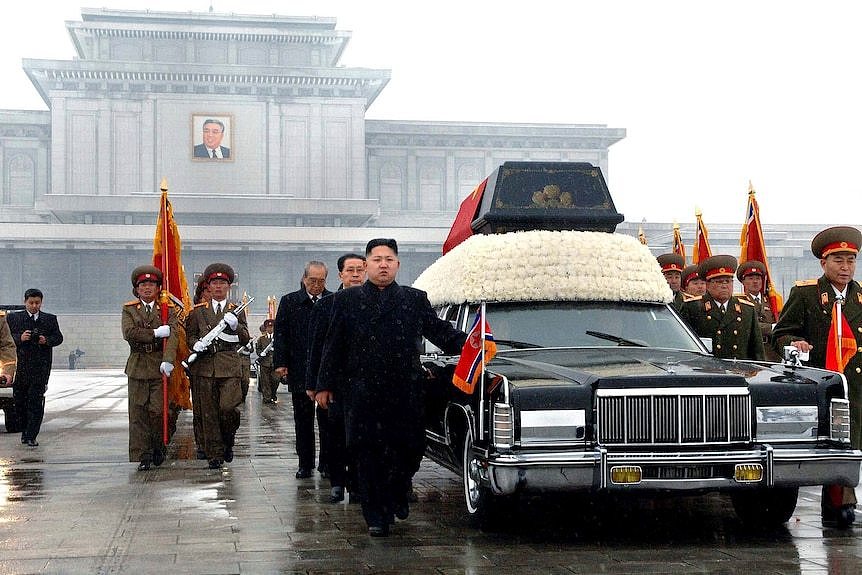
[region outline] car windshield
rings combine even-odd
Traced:
[[[515,302],[511,303],[487,303],[488,322],[499,348],[564,347],[594,347],[639,346],[701,351],[698,341],[666,305],[610,302]],[[477,307],[471,306],[471,318]]]

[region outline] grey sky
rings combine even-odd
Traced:
[[[609,184],[618,209],[630,220],[694,222],[695,207],[702,209],[705,223],[742,223],[749,179],[756,188],[764,223],[861,223],[862,179],[857,173],[862,125],[859,60],[862,55],[862,4],[850,1],[643,1],[603,0],[462,1],[252,0],[213,1],[215,12],[225,13],[333,16],[340,29],[353,31],[341,64],[349,66],[392,69],[392,80],[369,110],[368,118],[510,122],[599,123],[628,130],[628,138],[611,148]],[[63,22],[80,19],[80,4],[64,0],[9,4],[0,26],[0,70],[5,84],[0,96],[1,109],[46,109],[20,67],[22,58],[70,59],[75,55]],[[207,12],[209,0],[97,0],[83,5],[112,8]]]

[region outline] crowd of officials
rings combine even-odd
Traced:
[[[330,480],[330,502],[359,501],[371,536],[387,536],[395,518],[408,518],[413,478],[424,453],[423,404],[426,373],[419,361],[423,336],[448,353],[457,354],[467,336],[436,316],[424,292],[397,283],[398,245],[392,238],[370,240],[364,254],[348,253],[337,259],[339,285],[334,293],[326,289],[328,269],[323,262],[311,261],[305,266],[299,289],[282,297],[275,320],[265,320],[256,339],[250,335],[245,312],[228,298],[236,273],[227,263],[213,263],[205,268],[195,293],[194,305],[180,326],[174,306],[159,302],[163,273],[151,265],[139,266],[130,275],[135,298],[122,307],[122,333],[131,348],[125,371],[128,377],[129,457],[142,472],[164,463],[166,436],[162,376],[170,377],[177,365],[179,330],[184,328],[191,355],[186,366],[190,375],[194,433],[198,457],[215,470],[234,459],[234,440],[249,385],[249,358],[253,349],[258,357],[258,385],[262,402],[276,405],[278,382],[285,382],[292,398],[299,463],[295,475],[300,479],[311,477],[315,469]],[[699,337],[711,339],[713,355],[723,359],[776,360],[787,345],[810,355],[808,365],[824,368],[833,307],[838,302],[859,348],[844,370],[849,389],[852,447],[862,449],[862,289],[853,278],[862,235],[855,227],[829,227],[812,238],[811,250],[824,271],[819,279],[797,281],[777,318],[765,293],[766,268],[758,261],[737,262],[732,255],[715,255],[692,267],[678,254],[663,254],[657,258],[674,296],[674,307]],[[24,295],[26,313],[0,314],[0,377],[12,383],[22,431],[21,442],[36,448],[51,364],[51,350],[63,341],[55,316],[41,311],[43,293],[31,288]],[[855,522],[855,489],[825,485],[821,505],[823,524],[847,527]],[[743,285],[743,294],[733,294],[734,277]],[[319,449],[315,446],[315,419],[318,427]]]

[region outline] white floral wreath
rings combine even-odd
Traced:
[[[413,285],[426,292],[432,305],[458,304],[463,302],[506,301],[588,300],[667,303],[672,301],[672,294],[656,260],[647,247],[631,236],[600,232],[539,230],[490,235],[473,235],[441,257],[421,274]]]

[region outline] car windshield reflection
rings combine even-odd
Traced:
[[[665,305],[610,302],[508,302],[504,303],[488,303],[486,308],[489,323],[499,348],[566,347],[605,347],[628,346],[667,348],[691,351],[701,351],[697,342],[676,316]]]

